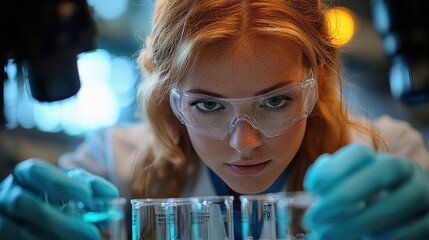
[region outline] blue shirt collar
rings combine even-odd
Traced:
[[[208,169],[212,184],[213,184],[216,192],[218,196],[225,195],[233,195],[233,192],[222,179],[209,168]],[[241,216],[241,206],[239,201],[235,198],[233,207],[234,231],[234,239],[242,239]],[[288,172],[288,167],[283,172],[270,187],[266,190],[259,194],[280,192],[284,190],[286,184]],[[261,233],[255,233],[259,235]]]

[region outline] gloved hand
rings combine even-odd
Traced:
[[[27,240],[38,239],[96,239],[100,239],[99,233],[96,227],[91,224],[70,217],[60,209],[62,205],[72,199],[84,200],[88,200],[92,198],[104,197],[109,198],[118,196],[118,190],[109,182],[82,169],[77,169],[64,171],[44,161],[32,159],[18,164],[12,173],[3,180],[0,184],[0,235],[2,240],[23,239]]]
[[[343,239],[426,239],[429,235],[429,174],[410,160],[386,154],[377,153],[367,146],[356,144],[352,144],[341,149],[332,155],[327,154],[320,156],[307,172],[304,181],[305,190],[319,196],[318,200],[306,213],[304,217],[304,223],[310,230],[310,239],[327,239],[332,240]]]

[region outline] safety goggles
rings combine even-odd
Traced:
[[[176,117],[190,129],[213,139],[223,140],[233,129],[236,125],[242,121],[248,122],[253,128],[258,130],[267,137],[274,137],[282,134],[295,127],[312,112],[317,100],[317,86],[316,81],[311,70],[309,70],[306,80],[293,83],[265,94],[251,97],[241,98],[219,98],[201,94],[183,93],[176,84],[170,91],[170,105]]]

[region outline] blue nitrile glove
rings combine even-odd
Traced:
[[[311,230],[310,239],[327,239],[331,240],[346,239],[427,239],[429,235],[429,173],[422,169],[410,160],[385,154],[377,153],[367,146],[356,144],[352,144],[341,149],[331,156],[327,154],[320,156],[307,172],[304,182],[305,190],[318,195],[320,199],[305,213],[304,224]]]
[[[4,179],[0,184],[0,235],[2,240],[23,239],[27,240],[38,239],[92,239],[100,239],[99,233],[96,227],[91,224],[70,217],[60,209],[62,205],[72,199],[88,200],[92,198],[103,197],[118,197],[118,190],[111,183],[82,169],[77,169],[64,171],[44,161],[32,159],[19,163],[11,174]]]

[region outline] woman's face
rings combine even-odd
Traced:
[[[251,37],[242,37],[233,41],[226,41],[210,45],[203,49],[193,70],[179,85],[181,90],[185,93],[204,93],[205,95],[228,98],[242,98],[256,96],[262,92],[273,91],[286,82],[295,82],[304,80],[306,76],[306,68],[303,63],[301,50],[295,45],[291,43],[272,38],[266,39]],[[188,132],[192,143],[201,160],[220,177],[236,192],[243,194],[259,193],[267,189],[274,182],[290,163],[296,154],[302,142],[306,126],[305,120],[288,132],[275,137],[267,137],[246,121],[240,121],[223,140],[215,140],[188,128]]]

